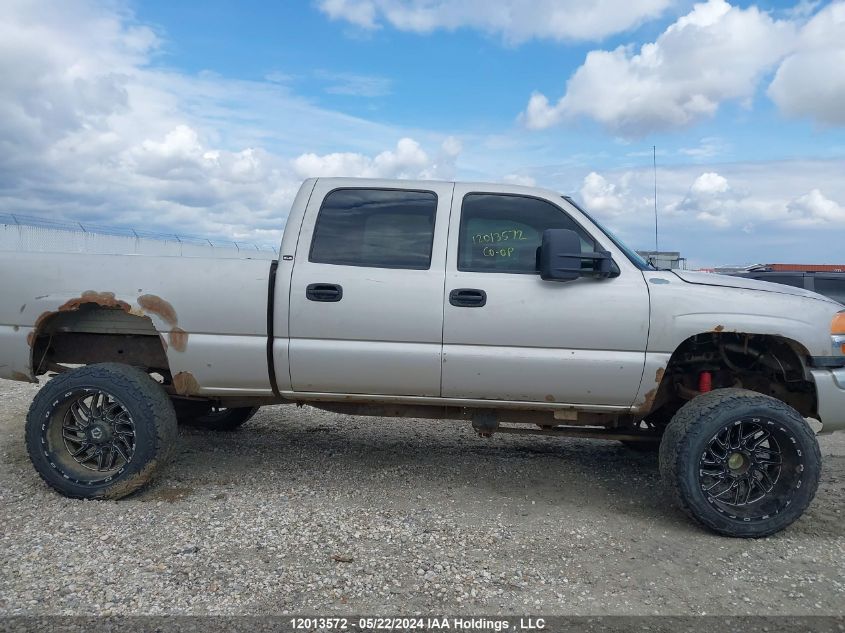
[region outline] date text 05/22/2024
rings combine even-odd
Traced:
[[[431,617],[368,617],[354,618],[334,617],[294,617],[289,620],[292,630],[357,630],[378,631],[451,630],[469,632],[492,632],[499,633],[503,631],[540,631],[545,629],[545,622],[544,618],[523,617],[511,619],[505,618],[490,619],[485,618],[433,616]]]

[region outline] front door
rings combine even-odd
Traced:
[[[354,186],[356,181],[318,180],[302,224],[291,282],[289,359],[292,389],[299,392],[344,393],[420,396],[440,396],[440,389],[445,245],[453,185],[449,184],[410,183],[403,189]]]
[[[456,185],[453,197],[444,298],[443,397],[629,407],[636,396],[643,372],[649,323],[649,295],[641,270],[582,214],[560,197],[535,197],[509,194],[504,187]],[[550,228],[573,229],[581,236],[582,252],[599,249],[611,251],[618,274],[610,279],[583,277],[571,282],[541,281],[536,269],[536,253],[543,231]]]

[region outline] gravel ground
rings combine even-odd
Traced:
[[[182,428],[176,458],[147,490],[119,502],[72,501],[49,490],[31,468],[23,443],[23,420],[36,386],[0,380],[0,525],[0,614],[144,614],[367,613],[394,615],[420,612],[592,614],[843,614],[845,530],[842,511],[845,492],[845,434],[821,438],[825,469],[815,502],[801,520],[776,536],[751,542],[712,536],[686,519],[661,493],[655,456],[635,454],[616,443],[501,435],[488,439],[477,438],[466,423],[346,417],[305,407],[267,407],[239,431],[227,435]]]

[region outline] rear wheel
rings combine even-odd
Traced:
[[[49,485],[65,496],[91,499],[120,498],[130,494],[150,481],[156,471],[169,457],[177,436],[175,413],[168,397],[160,385],[141,369],[114,363],[104,363],[81,367],[55,377],[45,384],[35,397],[28,413],[26,425],[26,445],[31,460],[36,470]]]
[[[186,407],[182,406],[177,407],[177,414],[179,423],[217,431],[232,431],[240,427],[255,415],[260,407],[249,407],[227,408],[206,404],[194,405]]]
[[[816,437],[801,415],[791,407],[771,397],[741,389],[721,389],[698,396],[681,408],[667,428],[660,446],[660,469],[664,483],[679,505],[692,517],[705,526],[721,534],[738,537],[763,537],[780,531],[801,516],[814,497],[820,476],[821,458]]]

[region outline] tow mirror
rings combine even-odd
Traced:
[[[567,229],[548,229],[543,232],[541,245],[538,251],[538,267],[541,279],[552,281],[571,281],[583,276],[592,276],[607,277],[611,275],[613,266],[610,253],[606,251],[590,252],[582,252],[581,240],[575,231]],[[585,260],[592,260],[594,265],[584,269],[581,264]]]

